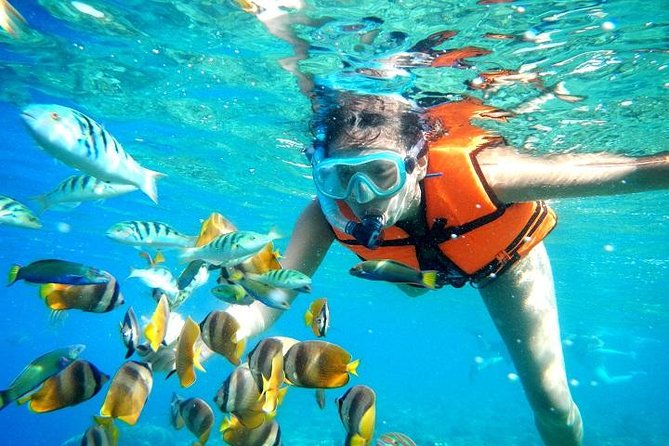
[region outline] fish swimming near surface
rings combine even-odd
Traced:
[[[11,383],[7,389],[0,391],[0,410],[4,408],[13,401],[15,401],[37,387],[49,378],[62,370],[79,357],[85,346],[81,344],[76,344],[63,348],[55,349],[40,356],[29,363]]]
[[[86,285],[67,285],[55,283],[44,284],[40,286],[40,297],[43,298],[48,307],[55,311],[77,309],[85,312],[104,313],[111,311],[124,303],[124,299],[118,283],[116,279],[112,277],[107,283]]]
[[[56,186],[54,190],[48,193],[31,198],[40,205],[41,211],[49,209],[65,211],[73,209],[79,206],[83,201],[97,201],[122,195],[137,190],[136,186],[128,184],[112,183],[104,181],[89,175],[74,175],[69,177]]]
[[[259,390],[248,365],[245,363],[236,368],[230,373],[217,392],[214,399],[216,404],[222,412],[231,413],[235,415],[246,428],[254,429],[261,425],[271,417],[263,411],[263,405],[264,401]]]
[[[37,229],[42,227],[42,225],[38,218],[28,207],[17,201],[7,196],[0,195],[0,225],[14,226],[19,227],[33,229]]]
[[[237,265],[252,257],[262,250],[267,244],[279,236],[273,232],[266,234],[262,234],[251,231],[235,231],[218,236],[205,245],[199,247],[183,248],[181,255],[181,260],[185,262],[196,260],[204,260],[214,265],[227,267]]]
[[[109,375],[102,372],[93,364],[87,361],[78,359],[71,363],[63,370],[47,379],[38,390],[16,400],[19,405],[27,402],[30,410],[37,413],[49,412],[79,404],[95,396],[109,379]]]
[[[402,433],[396,432],[389,432],[391,433],[386,433],[379,436],[376,441],[376,446],[418,446],[411,438],[406,435]]]
[[[281,431],[278,423],[274,420],[268,421],[253,429],[245,427],[238,417],[233,416],[225,419],[221,425],[220,430],[224,441],[231,446],[281,446]]]
[[[195,368],[205,371],[200,362],[200,355],[202,348],[200,336],[200,326],[189,317],[188,317],[183,326],[177,342],[175,361],[175,370],[179,378],[181,386],[185,388],[189,387],[196,381]]]
[[[117,446],[118,442],[119,432],[118,428],[114,423],[114,419],[109,417],[94,416],[94,425],[89,427],[83,435],[80,445],[83,446]]]
[[[107,284],[113,277],[110,273],[96,268],[73,262],[55,259],[46,259],[33,262],[27,266],[14,265],[11,267],[8,275],[8,287],[18,280],[21,280],[36,284],[56,283],[70,285]]]
[[[245,339],[238,339],[238,334],[240,326],[236,319],[225,311],[215,310],[210,312],[200,324],[202,341],[213,351],[222,355],[234,365],[239,365],[245,346]]]
[[[139,326],[136,316],[132,307],[129,307],[120,326],[120,331],[123,343],[127,350],[125,357],[127,359],[132,355],[139,344],[140,333]]]
[[[155,352],[164,340],[167,332],[169,319],[170,319],[170,310],[168,301],[166,296],[164,294],[160,299],[152,316],[150,321],[146,326],[144,330],[144,335],[152,349]]]
[[[171,420],[172,424],[176,429],[180,429],[184,426],[199,439],[194,445],[201,446],[205,445],[208,439],[214,423],[214,415],[210,406],[203,400],[199,398],[193,398],[183,399],[174,393],[171,403]]]
[[[340,346],[324,341],[316,340],[299,342],[291,347],[284,356],[284,369],[286,381],[295,386],[311,388],[337,388],[348,384],[350,374],[357,375],[357,368],[360,360],[351,361],[351,355]]]
[[[385,281],[395,283],[407,284],[432,289],[436,288],[437,271],[421,271],[399,262],[391,260],[370,260],[359,263],[350,269],[350,274],[354,276],[370,280]]]
[[[325,337],[329,329],[330,321],[330,312],[327,300],[326,298],[320,298],[313,301],[305,313],[304,317],[305,325],[309,326],[317,337]]]
[[[152,389],[153,383],[153,376],[151,366],[142,362],[126,361],[119,369],[114,376],[107,392],[104,402],[100,411],[100,416],[116,418],[130,425],[136,424]]]
[[[146,221],[130,220],[117,223],[111,226],[106,232],[106,236],[117,242],[138,247],[165,248],[181,248],[194,246],[195,237],[186,235],[178,231],[171,226],[165,223],[157,221]]]
[[[345,442],[345,446],[367,446],[371,445],[373,435],[375,426],[375,410],[376,396],[374,391],[369,387],[362,385],[356,385],[346,391],[344,395],[336,400],[337,405],[340,418],[347,432],[347,436]]]
[[[47,153],[68,165],[96,178],[110,182],[134,185],[145,193],[153,202],[158,203],[156,181],[166,175],[144,168],[124,150],[120,143],[105,129],[91,118],[76,110],[55,104],[32,104],[23,109],[21,115],[30,133],[36,141]]]

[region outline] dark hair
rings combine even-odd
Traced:
[[[328,89],[320,91],[314,105],[315,114],[312,123],[312,131],[325,147],[326,155],[330,145],[344,145],[348,147],[366,147],[383,133],[396,141],[396,146],[407,151],[422,137],[423,125],[421,118],[421,112],[409,102],[397,96],[356,94],[348,91],[336,91]]]

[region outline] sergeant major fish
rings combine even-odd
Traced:
[[[251,231],[235,231],[218,236],[205,245],[198,247],[186,248],[182,251],[181,258],[182,261],[204,260],[214,265],[227,267],[237,265],[252,257],[264,248],[270,242],[279,236],[273,232],[266,234],[262,234]]]
[[[188,236],[181,233],[166,223],[155,221],[124,221],[114,225],[107,230],[106,235],[113,240],[125,244],[136,246],[143,246],[157,248],[176,248],[191,247],[195,242],[195,237]]]
[[[144,192],[153,201],[157,203],[157,193],[156,180],[166,175],[144,168],[126,152],[118,141],[99,124],[84,114],[71,108],[53,104],[32,104],[23,109],[21,113],[30,133],[36,141],[46,152],[70,166],[104,181],[134,185]]]
[[[35,229],[43,227],[39,220],[28,207],[9,197],[0,195],[0,225],[4,225]]]
[[[42,211],[51,208],[57,210],[68,210],[77,207],[84,201],[92,201],[105,199],[114,197],[128,193],[138,189],[136,186],[128,184],[112,183],[98,179],[89,175],[74,175],[69,177],[62,182],[52,191],[46,194],[40,195],[32,198],[39,204]]]

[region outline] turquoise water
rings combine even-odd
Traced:
[[[103,124],[141,164],[169,175],[159,182],[159,205],[137,192],[101,203],[87,203],[68,213],[46,211],[40,231],[0,226],[0,270],[44,258],[61,258],[99,266],[119,277],[127,305],[106,314],[72,312],[58,324],[53,324],[34,287],[21,283],[0,290],[4,310],[0,316],[0,387],[4,387],[33,358],[55,347],[79,342],[88,345],[83,356],[111,375],[124,360],[118,325],[128,304],[147,317],[155,307],[147,287],[125,278],[131,266],[143,266],[137,250],[109,241],[103,234],[110,225],[128,219],[165,221],[187,234],[196,234],[203,219],[218,210],[241,228],[263,232],[274,228],[286,236],[276,243],[283,251],[297,215],[315,192],[302,151],[309,143],[310,103],[300,94],[294,78],[276,63],[292,53],[290,46],[270,35],[262,24],[229,1],[88,1],[105,16],[97,19],[60,0],[14,0],[30,27],[16,38],[0,32],[0,135],[0,192],[36,208],[30,197],[50,191],[73,171],[39,149],[20,122],[19,109],[29,103],[56,103],[77,108]],[[474,2],[392,1],[357,2],[325,0],[310,3],[306,15],[337,19],[318,28],[298,27],[298,35],[316,47],[301,69],[338,83],[362,81],[336,75],[343,61],[364,66],[373,58],[404,50],[437,30],[459,31],[443,48],[479,46],[493,53],[469,60],[471,68],[419,68],[397,82],[363,84],[368,89],[393,90],[423,99],[437,95],[458,99],[468,93],[498,107],[513,108],[540,95],[533,85],[517,84],[488,95],[468,89],[463,83],[492,68],[538,72],[547,88],[562,81],[571,94],[585,96],[581,102],[550,100],[539,109],[493,127],[517,147],[534,154],[605,151],[633,156],[666,151],[669,138],[666,107],[669,91],[669,10],[663,1],[643,2],[533,1],[485,5]],[[267,334],[312,338],[301,318],[312,297],[328,296],[333,323],[328,339],[347,348],[362,363],[351,383],[370,385],[377,393],[377,432],[404,431],[420,445],[540,445],[530,413],[510,364],[504,361],[470,378],[470,367],[481,352],[472,333],[482,333],[493,344],[498,338],[474,289],[444,290],[411,300],[387,285],[362,281],[345,273],[357,259],[335,245],[314,278],[313,296],[302,296]],[[636,352],[633,358],[611,358],[610,373],[647,372],[624,384],[600,385],[573,353],[566,352],[567,370],[585,422],[587,445],[669,445],[668,350],[669,197],[665,191],[626,196],[553,201],[561,223],[545,242],[553,262],[563,334],[596,334],[612,349]],[[232,367],[219,357],[209,360],[194,386],[182,391],[174,378],[166,382],[157,374],[153,391],[137,426],[122,427],[120,445],[190,444],[191,434],[170,428],[168,416],[172,391],[210,401]],[[2,444],[59,445],[83,433],[102,404],[104,392],[79,406],[44,415],[33,414],[24,407],[11,406],[0,412]],[[285,445],[341,445],[345,435],[332,402],[344,389],[328,391],[326,410],[317,409],[312,391],[292,388],[278,414]],[[406,32],[406,42],[359,48],[360,35],[342,30],[370,16],[383,18],[378,42],[390,42],[391,32]],[[222,306],[204,286],[180,309],[200,321],[210,310]],[[519,36],[513,39],[485,39],[486,32]],[[169,266],[179,269],[175,254],[167,254]],[[213,432],[210,444],[222,444],[219,434]],[[216,409],[217,426],[224,416]]]

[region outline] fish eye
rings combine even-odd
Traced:
[[[51,118],[56,121],[60,120],[61,117],[60,116],[57,112],[51,112],[50,115]]]

